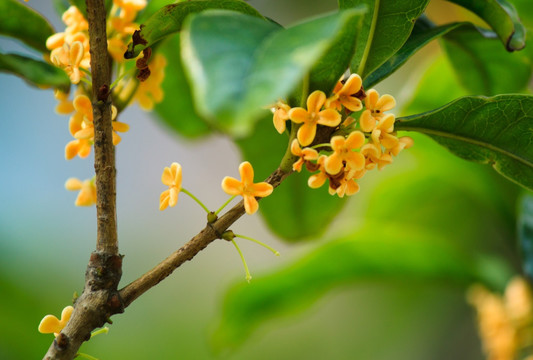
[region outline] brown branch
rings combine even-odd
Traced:
[[[190,260],[208,245],[216,239],[220,239],[222,234],[237,220],[245,213],[243,201],[241,201],[213,223],[208,223],[204,229],[179,249],[172,254],[151,270],[119,291],[120,298],[122,299],[124,308],[128,306],[141,295],[170,275],[171,273],[185,262]],[[276,188],[290,173],[285,172],[279,168],[265,180]]]
[[[68,323],[50,346],[44,358],[45,360],[74,359],[82,343],[90,338],[91,331],[104,325],[110,316],[123,311],[117,290],[122,271],[122,259],[118,252],[116,217],[116,200],[115,157],[112,136],[111,104],[109,100],[110,66],[107,48],[106,23],[106,12],[104,0],[86,0],[89,29],[92,80],[95,163],[97,198],[97,238],[96,251],[92,253],[86,272],[85,285],[82,295],[75,302],[74,311]]]

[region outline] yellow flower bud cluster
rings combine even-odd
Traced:
[[[300,107],[291,108],[286,102],[279,101],[275,104],[273,122],[277,131],[281,133],[285,131],[287,119],[291,121],[293,126],[298,126],[296,137],[291,144],[291,153],[299,158],[293,165],[293,170],[300,172],[304,164],[310,172],[319,172],[309,177],[308,184],[311,188],[319,188],[329,179],[329,193],[340,197],[353,195],[359,191],[359,186],[356,181],[362,177],[367,171],[376,168],[380,169],[393,161],[393,156],[397,156],[400,151],[413,145],[413,140],[408,137],[398,138],[394,130],[395,115],[384,113],[395,107],[395,99],[390,95],[384,95],[380,97],[377,91],[373,89],[365,92],[362,86],[362,80],[358,74],[352,74],[344,81],[338,81],[331,96],[327,98],[325,93],[318,90],[311,93],[307,99],[307,109]],[[319,143],[314,146],[307,147],[317,142],[317,131],[328,135],[329,143]]]
[[[468,292],[468,301],[475,307],[477,314],[479,332],[487,358],[493,360],[511,360],[518,359],[524,349],[528,347],[533,339],[533,295],[531,287],[523,277],[515,277],[508,284],[503,296],[491,292],[480,285],[473,285]],[[532,355],[526,359],[533,358]]]

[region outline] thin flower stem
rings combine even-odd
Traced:
[[[279,252],[268,245],[258,240],[254,239],[250,237],[244,236],[245,235],[234,234],[235,237],[237,237],[252,241],[253,242],[266,248],[272,252],[277,256],[281,256]]]
[[[245,269],[246,277],[247,282],[250,282],[251,278],[252,278],[248,267],[243,254],[237,244],[233,238],[231,241],[235,247],[239,254],[243,263]]]
[[[321,143],[323,144],[318,144],[311,147],[311,148],[315,149],[321,147],[331,147],[331,144],[329,143]]]
[[[108,327],[104,327],[91,333],[91,338],[98,335],[103,334],[107,334],[109,332],[109,328]]]
[[[235,195],[231,197],[215,212],[215,215],[218,215],[220,212],[221,211],[237,196]]]
[[[118,82],[124,78],[125,76],[133,74],[137,69],[134,67],[133,66],[130,70],[126,71],[125,71],[120,75],[116,78],[110,86],[111,90],[112,89],[116,86]]]
[[[188,195],[195,201],[208,213],[210,213],[209,209],[195,196],[187,190],[186,189],[182,187],[181,190],[183,192]]]
[[[80,80],[85,83],[89,85],[90,86],[92,86],[92,82],[88,80],[83,77],[81,77]]]
[[[85,358],[91,360],[98,360],[98,359],[94,357],[87,354],[78,352],[76,355],[76,357],[80,357]]]
[[[85,73],[87,75],[91,78],[92,78],[92,75],[90,71],[84,68],[80,68],[82,67],[79,68],[81,72]]]

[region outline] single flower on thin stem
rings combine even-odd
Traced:
[[[284,102],[280,100],[274,105],[272,109],[273,113],[273,124],[277,131],[281,134],[285,131],[286,127],[286,121],[289,120],[289,114],[290,106]]]
[[[302,146],[306,146],[312,143],[316,135],[317,125],[322,125],[332,127],[338,126],[341,121],[341,116],[335,109],[329,109],[321,110],[326,101],[326,96],[323,91],[316,90],[307,97],[307,110],[300,107],[292,108],[289,112],[290,119],[295,123],[302,124],[297,133],[297,138]]]
[[[160,211],[165,210],[168,206],[172,207],[176,205],[178,200],[178,195],[182,188],[182,168],[180,164],[176,162],[171,164],[171,167],[165,167],[162,175],[161,180],[163,184],[169,186],[169,188],[161,193],[160,198]]]
[[[363,111],[360,118],[360,125],[361,129],[365,132],[370,132],[376,127],[376,123],[385,115],[384,112],[392,109],[395,105],[395,99],[390,95],[386,94],[380,97],[378,92],[374,89],[370,89],[366,94],[365,103],[366,110]]]
[[[331,146],[334,152],[327,159],[325,163],[325,168],[328,173],[333,175],[339,172],[345,163],[348,168],[352,170],[359,170],[363,168],[365,164],[365,160],[363,155],[355,151],[363,146],[365,139],[365,137],[363,133],[359,131],[353,131],[346,139],[342,136],[333,136],[331,139]]]
[[[354,96],[356,94],[360,92],[362,88],[362,81],[361,77],[357,74],[352,74],[346,81],[344,85],[340,80],[336,85],[332,96],[327,99],[325,104],[326,108],[332,108],[341,111],[343,106],[352,112],[362,110],[362,103],[360,99]]]
[[[260,198],[268,196],[273,192],[273,186],[267,182],[253,183],[254,173],[253,167],[249,162],[245,161],[239,165],[239,172],[241,177],[240,181],[232,177],[226,176],[222,181],[222,189],[228,194],[233,196],[238,195],[243,196],[245,210],[247,214],[253,214],[257,211],[259,206],[256,197],[260,197]]]

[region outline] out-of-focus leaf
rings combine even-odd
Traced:
[[[246,14],[264,19],[260,13],[242,0],[206,0],[196,1],[192,1],[182,2],[165,6],[154,13],[141,27],[140,31],[133,36],[133,41],[129,44],[128,49],[125,55],[126,59],[135,58],[144,48],[152,46],[155,43],[172,34],[181,30],[182,24],[187,15],[204,11],[210,9],[224,9]]]
[[[458,82],[453,69],[446,57],[440,56],[431,64],[424,74],[412,96],[411,100],[402,110],[402,114],[416,114],[432,110],[442,106],[460,97],[468,95],[473,95],[466,92]]]
[[[156,12],[165,6],[171,4],[178,2],[180,2],[176,0],[152,0],[148,1],[147,5],[141,12],[136,20],[137,23],[143,23],[151,16]]]
[[[527,192],[522,198],[519,210],[518,228],[519,242],[522,255],[523,267],[525,274],[529,276],[530,280],[533,280],[533,194]]]
[[[51,87],[58,88],[66,92],[67,92],[70,86],[70,80],[66,73],[62,70],[50,64],[23,56],[15,54],[0,54],[0,71],[10,73],[21,77],[33,85],[40,87]]]
[[[495,289],[502,290],[512,273],[506,264],[491,258],[482,258],[474,256],[470,253],[441,239],[435,239],[435,234],[420,232],[406,232],[402,226],[389,226],[381,223],[322,246],[292,265],[264,277],[254,278],[250,284],[239,283],[230,290],[224,301],[222,319],[214,338],[214,347],[218,349],[237,346],[261,323],[270,318],[300,311],[309,305],[330,288],[344,284],[372,280],[401,280],[442,282],[465,286],[479,282]],[[435,240],[425,241],[429,238]]]
[[[503,95],[490,98],[484,97],[464,97],[433,111],[398,119],[395,126],[397,130],[415,131],[426,134],[458,156],[464,159],[480,163],[489,164],[498,172],[509,179],[529,189],[533,189],[533,130],[533,96],[519,95]]]
[[[17,0],[2,0],[0,3],[0,35],[6,35],[17,39],[23,42],[41,52],[47,52],[46,43],[47,38],[55,33],[52,27],[45,18],[35,11]]]
[[[70,4],[69,0],[53,0],[53,4],[56,11],[60,16],[67,10],[70,5]]]
[[[531,11],[531,0],[512,0],[510,1],[516,9],[520,19],[523,24],[529,29],[533,29],[533,11]],[[526,39],[531,39],[530,35],[526,35]]]
[[[500,44],[494,33],[480,30],[474,27],[463,26],[447,34],[444,38],[444,47],[463,86],[472,93],[478,95],[495,95],[505,93],[521,92],[526,88],[531,78],[533,66],[533,50],[528,48],[518,52],[512,53],[507,52]]]
[[[292,174],[269,196],[260,201],[260,212],[272,232],[287,241],[297,241],[305,239],[316,238],[325,232],[329,224],[342,208],[345,201],[329,194],[326,187],[319,189],[312,189],[307,186],[307,179],[311,174],[304,169],[301,173]],[[251,135],[243,139],[237,141],[244,160],[250,161],[253,165],[257,179],[264,179],[279,166],[280,160],[283,156],[287,147],[288,137],[277,133],[272,122],[272,114],[258,122]]]
[[[467,23],[453,23],[435,27],[430,25],[424,20],[418,19],[408,40],[400,49],[378,68],[366,77],[364,83],[364,88],[369,88],[380,82],[390,75],[403,65],[407,60],[419,50],[433,40],[438,38],[459,27],[464,26],[472,26]]]
[[[165,77],[162,84],[162,88],[165,94],[163,101],[155,105],[155,112],[160,119],[181,135],[190,138],[195,138],[209,133],[210,129],[203,119],[198,116],[194,107],[190,87],[185,76],[181,60],[179,34],[176,34],[162,43],[158,50],[167,58],[167,65],[165,68]]]
[[[409,37],[415,21],[422,13],[430,0],[339,0],[339,7],[342,9],[349,9],[359,5],[365,4],[369,10],[363,19],[362,28],[356,40],[356,47],[355,54],[351,63],[351,70],[357,73],[364,79],[380,66],[400,49]]]
[[[475,13],[487,23],[496,33],[508,51],[513,51],[522,49],[525,45],[525,30],[513,5],[505,0],[447,0],[464,7]]]
[[[218,11],[213,11],[192,17],[182,34],[182,40],[184,65],[190,76],[196,105],[199,113],[218,128],[235,136],[243,136],[250,131],[256,119],[264,115],[264,108],[281,98],[285,99],[336,40],[338,36],[344,34],[343,29],[356,18],[362,15],[362,10],[350,10],[310,20],[287,29],[282,29],[272,23],[242,14]]]

